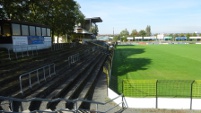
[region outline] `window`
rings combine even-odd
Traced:
[[[12,24],[12,35],[21,35],[21,33],[20,24]]]
[[[41,28],[40,27],[36,27],[36,34],[37,36],[41,36]]]
[[[29,27],[30,33],[31,36],[35,36],[36,34],[35,26],[31,26]]]
[[[4,36],[11,36],[10,26],[11,25],[6,23],[4,24],[3,24],[2,28],[3,26],[2,31],[3,29],[2,34]]]
[[[50,36],[50,30],[51,29],[47,28],[47,36]]]
[[[47,36],[46,28],[42,28],[42,36]]]
[[[29,34],[28,27],[29,26],[25,25],[20,26],[22,27],[22,35],[24,36],[28,36]]]

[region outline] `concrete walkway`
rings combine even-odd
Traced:
[[[104,74],[103,73],[100,77],[98,83],[97,81],[97,85],[94,92],[93,99],[95,101],[101,102],[104,103],[110,100],[107,96],[107,88],[108,88],[107,84],[106,75]],[[105,105],[99,105],[98,107],[98,111],[104,112],[113,107],[117,105],[116,104],[112,102],[113,103],[109,103]],[[118,107],[114,109],[106,113],[114,113],[120,110],[122,108]],[[91,106],[91,110],[96,110],[96,105],[94,104],[92,105]]]

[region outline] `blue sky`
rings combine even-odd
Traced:
[[[150,25],[152,33],[191,33],[196,32],[201,33],[201,0],[75,0],[80,4],[82,13],[84,14],[86,18],[97,17],[101,17],[103,21],[102,23],[97,23],[99,30],[99,34],[112,34],[114,29],[114,33],[117,34],[121,32],[122,30],[127,29],[130,34],[132,30],[135,29],[138,31],[145,29],[147,25]]]

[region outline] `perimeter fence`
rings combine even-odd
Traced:
[[[165,97],[182,98],[201,98],[201,80],[140,80],[122,79],[124,80],[119,79],[116,77],[112,76],[110,79],[110,88],[119,93],[123,93],[126,97]],[[120,84],[122,85],[119,85]],[[119,86],[121,87],[118,87]]]

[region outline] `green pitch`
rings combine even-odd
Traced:
[[[117,76],[119,82],[124,79],[141,80],[176,80],[174,81],[181,80],[201,80],[201,45],[198,45],[191,44],[187,45],[145,45],[123,46],[117,46],[114,57],[113,62],[112,74],[113,76]],[[117,91],[121,92],[122,83],[116,83],[119,85]]]
[[[138,79],[150,79],[171,80],[190,80],[201,79],[201,45],[138,45],[136,46],[117,46],[117,49],[115,50],[115,54],[113,62],[113,68],[112,75],[115,76],[122,76],[123,78]]]

